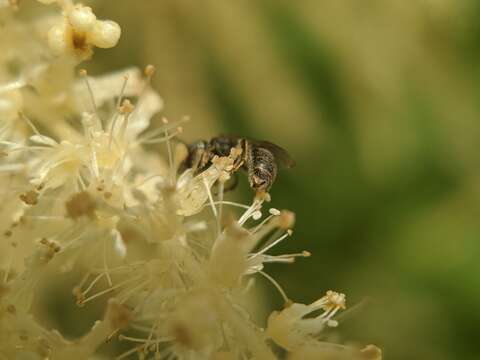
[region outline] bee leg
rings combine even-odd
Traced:
[[[233,164],[233,167],[230,173],[235,174],[239,169],[243,167],[245,163],[243,158],[242,158],[238,160]]]
[[[237,158],[235,160],[233,166],[233,168],[231,172],[234,173],[238,170],[244,166],[246,157],[245,156],[245,151],[242,151],[241,155]]]
[[[242,157],[244,160],[244,169],[246,170],[249,183],[251,188],[255,190],[254,185],[254,169],[255,169],[253,156],[252,152],[252,148],[249,143],[248,140],[245,144],[244,149],[244,153]]]

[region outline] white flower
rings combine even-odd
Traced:
[[[74,67],[92,55],[94,47],[112,47],[120,37],[120,28],[115,22],[98,20],[91,8],[68,0],[40,0],[54,11],[61,9],[62,13],[28,24],[20,23],[11,10],[0,0],[0,10],[5,17],[0,39],[4,48],[0,55],[0,174],[2,205],[0,209],[0,228],[3,234],[0,244],[0,359],[94,359],[99,346],[105,342],[119,340],[132,345],[116,358],[124,359],[135,353],[142,359],[276,359],[272,340],[294,359],[319,358],[333,349],[365,359],[379,360],[379,350],[371,346],[362,350],[320,342],[323,327],[338,325],[333,317],[345,304],[345,295],[330,291],[321,299],[309,305],[293,303],[277,281],[267,273],[270,264],[292,264],[296,258],[311,256],[307,251],[291,254],[271,255],[272,248],[292,236],[295,217],[291,211],[270,208],[266,216],[263,208],[270,199],[266,193],[256,197],[249,206],[228,201],[223,198],[223,183],[229,179],[242,151],[234,147],[228,156],[214,157],[206,170],[198,174],[191,169],[178,173],[189,151],[182,143],[173,140],[182,130],[183,119],[152,127],[151,118],[164,107],[161,98],[149,85],[155,69],[148,65],[143,73],[134,68],[91,78],[84,69],[76,77]],[[58,331],[45,329],[34,315],[33,302],[45,282],[57,283],[60,273],[75,273],[79,268],[84,273],[72,292],[78,306],[84,307],[101,298],[108,299],[104,316],[92,322],[92,327],[83,337],[69,341]],[[286,304],[284,309],[270,315],[267,330],[255,324],[243,303],[256,276],[265,277],[278,291]],[[144,145],[166,145],[167,160]],[[5,68],[13,60],[20,64],[18,74],[11,75]],[[231,213],[232,208],[244,209],[240,216]],[[320,310],[321,314],[314,317],[309,315]],[[47,44],[42,39],[48,31]]]
[[[64,19],[49,30],[48,35],[48,44],[50,48],[55,55],[63,55],[68,54],[73,55],[81,59],[89,58],[93,52],[92,47],[95,46],[101,48],[110,48],[116,46],[121,34],[121,29],[119,25],[113,21],[107,20],[97,20],[95,15],[90,7],[79,4],[74,5],[68,1],[61,1],[64,13]]]
[[[295,303],[287,304],[285,308],[279,312],[273,312],[268,319],[267,333],[276,343],[289,350],[294,350],[299,348],[309,342],[314,342],[315,336],[318,336],[325,326],[337,326],[337,322],[331,318],[341,309],[345,309],[345,295],[332,291],[327,291],[326,295],[313,303],[309,305]],[[307,317],[309,314],[319,310],[324,310],[320,315],[313,317]]]

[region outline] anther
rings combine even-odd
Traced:
[[[154,66],[150,64],[146,66],[144,72],[147,77],[152,77],[154,74],[156,70],[155,66]]]
[[[134,106],[128,99],[124,99],[119,109],[119,112],[123,114],[128,114],[132,113],[135,107]]]

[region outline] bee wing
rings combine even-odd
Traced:
[[[275,158],[280,166],[284,168],[290,168],[294,167],[296,163],[295,162],[287,151],[283,148],[275,144],[268,141],[263,141],[265,140],[260,141],[254,140],[254,143],[269,150],[274,154]]]

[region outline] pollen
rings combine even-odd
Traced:
[[[38,202],[38,192],[34,191],[35,190],[31,190],[24,193],[19,196],[20,198],[25,204],[30,205],[36,205]]]
[[[108,308],[106,317],[110,323],[112,328],[117,329],[122,329],[126,328],[129,324],[131,320],[133,315],[131,310],[127,307],[116,300],[115,299],[111,299],[108,304]]]
[[[336,308],[345,309],[346,305],[345,301],[346,299],[345,294],[340,293],[330,290],[326,292],[326,294],[325,298],[327,302],[324,306],[325,307],[323,308],[327,310]]]
[[[280,228],[287,230],[292,228],[295,222],[295,215],[292,211],[283,210],[280,214],[277,219]]]
[[[127,99],[125,99],[119,108],[119,112],[122,114],[127,114],[132,113],[134,109],[134,105]]]
[[[154,66],[150,64],[146,66],[144,72],[147,77],[152,77],[154,75],[155,71],[156,71],[155,66]]]
[[[86,52],[90,51],[90,46],[87,42],[87,39],[85,34],[83,33],[73,32],[71,36],[74,49],[81,52]]]
[[[270,214],[276,216],[280,215],[281,213],[278,209],[274,208],[270,208],[269,211]]]
[[[68,217],[75,219],[85,216],[90,218],[94,218],[95,211],[96,207],[96,203],[92,197],[89,193],[84,191],[73,195],[66,203],[66,208]]]

